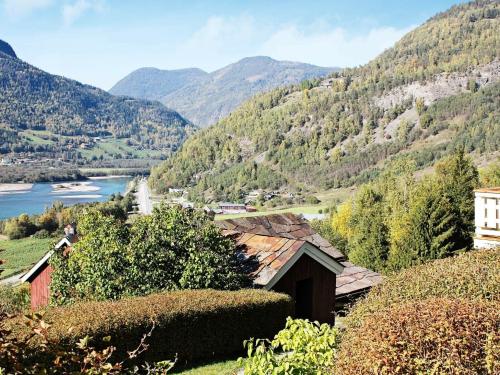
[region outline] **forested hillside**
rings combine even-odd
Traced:
[[[120,157],[137,157],[140,151],[155,150],[160,154],[169,154],[179,146],[193,129],[192,125],[180,115],[157,102],[112,96],[105,91],[62,77],[49,74],[17,58],[14,52],[7,43],[0,43],[0,154],[24,153],[51,158],[60,157],[64,153],[72,154],[71,159],[93,155],[91,150],[99,147],[99,143],[103,138],[117,146],[112,151],[110,147],[99,152],[106,157],[116,157],[121,145],[123,153]]]
[[[140,98],[158,100],[177,111],[195,124],[203,127],[213,124],[228,114],[239,105],[254,95],[280,86],[299,83],[303,80],[322,77],[338,69],[321,67],[297,62],[279,61],[263,56],[245,58],[211,73],[204,72],[199,69],[161,70],[150,68],[139,69],[118,82],[109,92],[113,94]]]
[[[192,195],[200,199],[242,199],[245,193],[255,188],[274,189],[286,187],[291,190],[315,190],[352,185],[372,178],[395,159],[410,155],[421,169],[453,150],[456,145],[464,144],[467,152],[487,156],[498,152],[500,144],[498,125],[500,102],[500,4],[496,1],[479,1],[457,6],[435,16],[405,36],[391,48],[365,66],[333,74],[327,79],[280,88],[255,97],[212,127],[199,132],[186,142],[176,155],[154,170],[151,179],[152,186],[161,192],[170,187],[192,186]]]

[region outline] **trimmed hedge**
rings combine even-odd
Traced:
[[[93,343],[97,344],[104,337],[111,336],[111,344],[117,347],[116,355],[120,359],[128,351],[135,349],[145,333],[149,332],[154,321],[155,327],[147,341],[149,348],[138,360],[151,362],[172,359],[177,355],[180,361],[191,361],[221,357],[242,352],[243,348],[243,341],[252,337],[271,337],[285,326],[286,317],[291,314],[293,303],[289,296],[272,292],[251,289],[236,291],[194,290],[176,291],[114,301],[98,302],[84,302],[65,307],[47,309],[44,319],[51,324],[50,337],[72,346],[78,339],[88,335],[93,338]]]
[[[335,375],[372,374],[500,374],[500,311],[498,302],[440,299],[430,299],[396,305],[382,309],[366,317],[360,326],[346,331],[342,339],[336,364]]]
[[[359,325],[365,316],[378,311],[383,308],[408,301],[420,300],[430,298],[461,298],[471,300],[480,300],[500,302],[500,248],[490,250],[477,250],[468,252],[455,257],[438,260],[410,268],[386,278],[383,283],[372,289],[365,298],[359,301],[351,310],[346,320],[346,325],[350,327]]]

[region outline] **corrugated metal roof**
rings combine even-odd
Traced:
[[[223,231],[225,235],[232,236],[241,248],[243,258],[247,260],[253,257],[255,269],[248,271],[255,278],[254,282],[259,285],[266,285],[279,270],[300,248],[306,241],[341,263],[345,267],[343,271],[336,279],[336,296],[342,296],[362,292],[382,281],[382,276],[374,271],[358,266],[344,260],[344,256],[325,239],[311,228],[308,222],[302,218],[290,213],[230,219],[215,222]]]
[[[313,230],[305,219],[291,213],[285,213],[281,214],[275,214],[263,216],[247,217],[217,221],[214,223],[224,230],[230,230],[240,233],[251,233],[265,236],[280,237],[298,240],[306,241],[317,247],[336,260],[340,260],[344,259],[343,254],[335,248],[326,240]]]

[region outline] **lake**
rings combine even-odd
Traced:
[[[131,178],[132,177],[120,177],[118,178],[92,179],[85,181],[75,181],[63,183],[47,182],[49,183],[34,183],[30,190],[2,192],[0,192],[0,219],[16,216],[22,213],[33,214],[40,214],[55,201],[60,201],[67,205],[100,201],[106,201],[112,193],[124,193]],[[53,185],[60,185],[54,189]],[[72,185],[77,182],[79,185]]]

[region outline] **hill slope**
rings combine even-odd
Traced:
[[[208,78],[209,74],[200,69],[194,68],[174,70],[162,70],[154,68],[140,68],[129,74],[113,86],[109,91],[111,94],[116,95],[128,96],[136,98],[161,101],[165,96],[175,91],[188,84],[202,81]]]
[[[92,155],[93,150],[103,138],[116,145],[124,145],[111,151],[102,148],[99,153],[105,157],[135,157],[138,151],[152,150],[168,155],[178,147],[192,130],[192,125],[176,112],[168,109],[157,102],[112,96],[105,91],[69,79],[44,72],[15,57],[14,52],[7,43],[1,42],[0,49],[0,154],[12,153],[38,157],[42,155],[51,158],[61,157],[63,153],[74,154],[69,158],[76,159]]]
[[[495,1],[480,1],[455,7],[434,17],[402,38],[397,44],[363,67],[345,70],[308,89],[298,86],[280,88],[255,97],[212,127],[199,132],[186,142],[178,153],[152,172],[151,183],[159,192],[169,187],[191,186],[192,195],[198,198],[241,200],[248,191],[256,188],[317,190],[350,185],[372,177],[391,160],[407,155],[416,159],[418,167],[424,167],[448,152],[458,143],[465,143],[469,151],[485,154],[499,152],[500,136],[498,129],[500,84],[496,83],[500,78],[500,4]]]
[[[209,74],[197,69],[190,69],[167,71],[148,68],[135,71],[120,81],[111,89],[109,93],[142,98],[159,100],[169,107],[174,109],[194,123],[201,126],[211,125],[228,114],[244,101],[256,94],[280,86],[298,83],[304,80],[325,76],[335,70],[302,63],[283,61],[277,61],[267,57],[258,56],[243,59]]]

